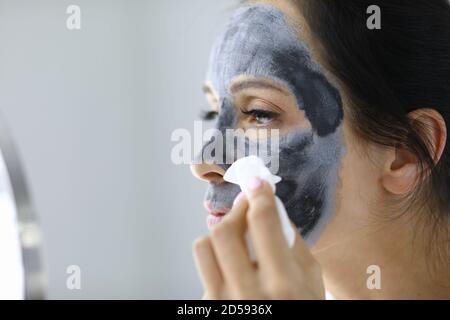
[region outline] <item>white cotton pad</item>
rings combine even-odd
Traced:
[[[274,193],[276,189],[275,185],[282,180],[279,176],[273,175],[265,165],[262,159],[256,156],[248,156],[235,161],[232,165],[226,172],[224,176],[224,180],[231,183],[238,184],[244,193],[248,190],[248,186],[254,177],[256,177],[268,182],[271,186]],[[276,206],[280,219],[282,228],[289,247],[293,246],[295,239],[295,232],[291,225],[290,221],[285,208],[280,199],[276,196]],[[253,246],[249,242],[249,249],[250,255],[254,260]]]

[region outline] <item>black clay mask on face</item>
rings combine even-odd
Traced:
[[[295,97],[297,104],[311,124],[311,129],[296,129],[281,137],[279,143],[279,169],[277,173],[283,180],[277,186],[277,195],[283,202],[290,218],[294,222],[309,245],[313,245],[335,210],[336,190],[340,161],[345,151],[342,135],[342,124],[343,112],[341,98],[338,90],[325,76],[318,65],[312,59],[308,46],[300,40],[295,29],[291,26],[282,12],[270,5],[260,4],[240,8],[230,20],[224,32],[217,40],[212,51],[207,76],[207,80],[213,87],[218,96],[220,109],[216,127],[221,131],[235,126],[236,113],[240,110],[233,105],[233,100],[228,90],[231,82],[238,77],[244,76],[269,79],[289,89]],[[233,199],[240,191],[238,186],[225,182],[218,184],[210,184],[205,197],[216,208],[228,208],[232,206]]]

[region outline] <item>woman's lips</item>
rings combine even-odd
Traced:
[[[229,208],[214,208],[210,201],[205,201],[204,203],[204,207],[205,207],[208,213],[207,219],[207,225],[210,230],[214,227],[213,226],[220,222],[223,219],[227,212],[231,211],[230,210]]]

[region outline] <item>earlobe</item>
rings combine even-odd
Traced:
[[[393,149],[388,151],[387,158],[381,179],[381,183],[387,192],[397,195],[401,195],[412,191],[418,181],[419,175],[419,168],[417,160],[411,153],[405,150]]]

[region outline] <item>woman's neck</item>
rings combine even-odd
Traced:
[[[313,253],[321,264],[326,288],[337,299],[450,299],[450,265],[445,262],[450,260],[438,255],[438,250],[430,249],[430,238],[425,236],[427,232],[422,229],[413,227],[413,223],[399,220],[385,222],[376,228],[372,225],[360,230],[349,239],[324,247]],[[435,246],[439,245],[437,240]]]

